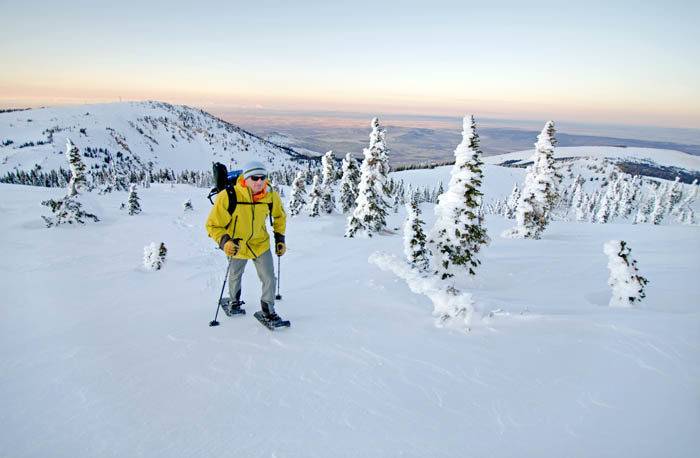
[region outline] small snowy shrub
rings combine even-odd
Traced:
[[[54,215],[52,217],[42,216],[47,226],[51,227],[63,224],[84,224],[87,218],[96,222],[100,220],[97,216],[82,209],[82,205],[78,200],[78,195],[74,196],[67,195],[61,199],[51,199],[41,202],[41,204],[48,207]]]
[[[604,244],[604,253],[609,257],[608,267],[610,271],[610,276],[608,282],[612,289],[612,296],[609,305],[613,307],[629,307],[641,301],[645,296],[644,288],[649,281],[640,275],[637,268],[637,261],[630,257],[631,250],[625,241],[617,240],[610,240]]]
[[[191,202],[191,199],[186,200],[183,205],[184,209],[185,212],[192,211],[193,211],[193,206]]]
[[[158,245],[153,241],[151,244],[144,247],[144,267],[148,270],[154,271],[162,269],[166,261],[167,249],[163,242]]]

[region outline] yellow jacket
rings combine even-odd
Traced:
[[[251,190],[245,186],[243,178],[240,177],[233,189],[237,197],[237,204],[232,216],[228,212],[229,197],[226,189],[218,193],[213,207],[210,212],[205,225],[208,234],[221,248],[228,239],[240,239],[240,251],[233,257],[240,259],[254,259],[270,249],[269,236],[266,226],[266,222],[269,218],[271,204],[271,212],[273,219],[273,231],[283,237],[286,229],[286,214],[279,194],[266,184],[266,190],[262,198],[254,202]]]

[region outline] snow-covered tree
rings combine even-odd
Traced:
[[[529,168],[516,212],[516,227],[507,231],[503,235],[507,237],[539,239],[544,230],[549,222],[552,210],[558,199],[561,176],[557,170],[554,158],[554,147],[552,143],[555,139],[552,135],[554,127],[553,121],[549,121],[538,136],[538,140],[535,144],[535,152],[532,158],[533,163]]]
[[[615,307],[630,307],[642,300],[645,296],[644,290],[648,280],[639,274],[637,266],[637,261],[631,257],[631,250],[625,241],[619,240],[610,240],[604,244],[604,252],[608,257],[608,267],[610,271],[610,275],[608,283],[612,290],[612,296],[609,305]]]
[[[517,208],[517,204],[520,198],[521,192],[517,184],[518,183],[514,183],[512,190],[507,200],[506,205],[506,217],[509,219],[513,219],[515,216],[515,212]]]
[[[41,216],[45,222],[47,227],[57,226],[63,224],[84,224],[87,219],[96,222],[100,221],[96,215],[82,209],[82,205],[79,201],[77,196],[67,195],[60,199],[51,199],[41,202],[41,204],[48,207],[52,211],[52,216]]]
[[[292,183],[292,194],[288,205],[290,216],[295,216],[300,214],[306,205],[305,173],[302,171],[298,171]]]
[[[593,193],[589,195],[586,211],[587,216],[587,220],[591,222],[595,222],[597,211],[596,211],[602,198],[602,194],[598,188]]]
[[[426,236],[423,228],[425,223],[420,217],[422,213],[417,202],[413,201],[405,204],[407,214],[407,218],[404,227],[404,253],[409,264],[414,268],[422,272],[427,272],[430,265],[430,261],[429,254],[426,247]]]
[[[71,139],[66,139],[66,155],[68,160],[71,173],[71,177],[69,182],[67,195],[71,197],[75,196],[85,188],[87,187],[87,181],[85,173],[86,167],[82,160],[78,147],[72,143]]]
[[[690,190],[687,192],[686,196],[678,207],[676,219],[679,223],[687,225],[695,225],[695,213],[693,207],[694,202],[697,197],[699,188],[697,179],[696,178],[690,186]]]
[[[342,176],[340,184],[339,201],[341,212],[344,214],[351,212],[354,208],[357,197],[358,188],[360,177],[360,173],[357,165],[357,161],[348,152],[342,162]]]
[[[156,242],[152,242],[151,244],[144,247],[144,267],[148,270],[154,271],[162,269],[165,263],[167,254],[167,249],[164,243],[156,244]]]
[[[483,245],[489,242],[485,227],[481,223],[478,212],[482,201],[481,183],[483,179],[481,153],[479,146],[479,137],[476,131],[476,124],[473,116],[463,118],[462,141],[455,150],[455,163],[451,171],[451,178],[446,192],[441,195],[435,208],[436,220],[429,236],[429,248],[432,253],[432,260],[435,273],[443,280],[454,276],[460,267],[473,276],[480,262],[477,255]]]
[[[660,225],[663,221],[668,209],[669,204],[668,201],[669,194],[668,192],[668,188],[665,184],[661,184],[655,193],[654,206],[649,219],[652,224],[656,225]]]
[[[308,211],[309,216],[316,217],[320,215],[321,208],[323,196],[321,185],[319,183],[319,179],[318,175],[314,175],[312,184],[311,189],[309,193],[309,197],[310,201]]]
[[[333,185],[336,180],[335,160],[332,151],[328,151],[322,158],[322,184],[321,188],[322,198],[321,208],[323,212],[329,214],[333,212],[335,205],[333,193]]]
[[[668,189],[667,193],[668,193],[666,200],[668,203],[668,208],[667,210],[669,214],[673,214],[678,206],[679,206],[683,198],[683,186],[680,182],[680,177],[676,177],[674,181]]]
[[[619,179],[610,181],[603,196],[599,207],[595,217],[596,222],[604,224],[609,222],[614,217],[617,206],[617,201],[620,197],[619,188]]]
[[[358,232],[370,236],[385,229],[386,225],[386,217],[389,206],[387,199],[387,177],[390,170],[388,163],[388,149],[386,145],[385,132],[380,126],[378,118],[373,118],[369,147],[364,149],[364,158],[361,168],[361,174],[357,197],[353,213],[348,219],[345,237],[354,237]]]
[[[639,177],[635,176],[631,180],[629,175],[624,174],[622,178],[621,193],[618,208],[618,215],[623,218],[629,219],[635,209],[637,200],[639,196],[639,190],[640,184]]]
[[[588,216],[588,209],[590,196],[583,191],[581,194],[580,202],[575,210],[575,217],[577,221],[586,221]]]
[[[656,205],[655,199],[655,194],[651,193],[645,198],[644,198],[639,206],[634,220],[634,224],[638,224],[645,223],[649,222],[652,213]]]
[[[84,224],[88,219],[98,223],[99,218],[94,214],[87,210],[83,209],[83,205],[80,201],[80,192],[87,187],[87,182],[85,172],[85,166],[81,158],[78,148],[67,138],[66,149],[66,155],[68,160],[71,173],[71,177],[67,185],[66,195],[60,199],[49,199],[41,202],[42,205],[47,207],[52,211],[52,216],[41,216],[48,227],[58,226],[62,224]]]
[[[582,205],[584,201],[585,194],[583,188],[583,184],[584,180],[579,174],[574,181],[572,190],[571,194],[570,211],[574,214],[576,219],[580,221],[579,217],[579,213]]]
[[[128,203],[128,215],[134,215],[140,213],[141,209],[138,195],[136,191],[136,187],[133,183],[130,187],[127,201]]]
[[[337,172],[335,166],[335,160],[332,149],[323,155],[321,159],[322,165],[322,184],[325,186],[331,186],[335,184],[336,180]]]

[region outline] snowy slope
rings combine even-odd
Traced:
[[[264,136],[264,139],[268,141],[277,145],[284,146],[290,148],[299,153],[312,157],[319,157],[324,153],[315,151],[299,146],[300,142],[296,139],[290,136],[283,133],[277,132],[273,132]]]
[[[700,446],[700,340],[699,227],[554,222],[540,241],[503,239],[497,235],[513,223],[493,215],[486,218],[492,244],[484,250],[478,279],[458,285],[472,292],[486,323],[468,333],[434,327],[429,300],[411,293],[404,282],[368,263],[368,256],[378,250],[401,255],[401,233],[366,239],[344,239],[344,216],[296,217],[287,225],[288,253],[282,260],[280,313],[292,320],[292,328],[272,334],[250,316],[230,318],[220,315],[221,327],[209,328],[226,266],[223,255],[205,235],[203,224],[210,207],[199,188],[156,184],[140,191],[144,214],[130,217],[117,209],[127,193],[98,196],[102,221],[91,226],[44,229],[40,200],[61,195],[64,190],[0,184],[1,289],[0,352],[0,456],[25,457],[125,456],[336,457],[502,457],[525,456],[550,457],[693,457]],[[643,275],[649,278],[648,297],[639,309],[610,309],[604,241],[621,238],[629,242]],[[486,199],[506,194],[523,170],[488,166],[485,175]],[[147,273],[140,264],[144,245],[163,240],[170,250],[165,270]],[[251,264],[245,273],[243,291],[251,313],[260,289]],[[449,174],[449,167],[434,170],[401,172],[415,182],[430,183]],[[181,202],[191,197],[196,211],[184,215]],[[390,227],[400,227],[404,214],[390,214]],[[432,206],[423,204],[424,220],[432,222]]]
[[[642,163],[652,163],[660,166],[680,168],[696,172],[700,171],[700,157],[678,151],[650,148],[626,147],[586,146],[579,147],[556,147],[554,155],[556,159],[573,158],[609,159],[614,162],[625,161],[634,161]],[[484,162],[488,164],[500,164],[507,163],[513,165],[530,162],[535,149],[483,157]]]
[[[119,154],[134,162],[136,167],[170,168],[177,172],[184,170],[209,170],[213,161],[240,166],[252,158],[265,161],[277,169],[300,155],[291,149],[271,143],[197,109],[158,102],[125,102],[102,104],[69,106],[0,113],[0,176],[11,170],[29,170],[38,165],[45,171],[65,166],[65,142],[68,137],[80,148],[83,156],[87,147],[107,150],[112,161]],[[99,152],[96,157],[84,157],[88,167],[104,165],[106,153]]]

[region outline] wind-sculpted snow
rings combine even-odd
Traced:
[[[438,326],[448,325],[464,329],[469,329],[480,322],[480,315],[476,310],[471,294],[465,293],[453,293],[448,290],[449,284],[435,277],[422,274],[412,268],[404,261],[389,253],[375,252],[369,258],[369,262],[377,265],[380,269],[391,272],[405,281],[412,292],[424,295],[429,298],[433,305],[433,314],[436,318],[436,322]]]

